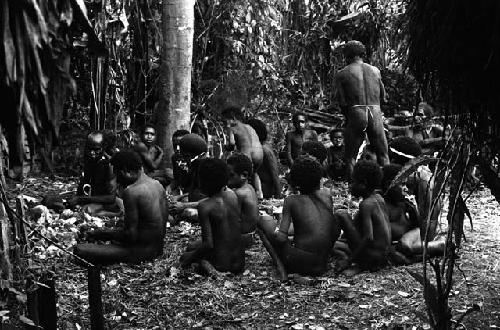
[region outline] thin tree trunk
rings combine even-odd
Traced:
[[[163,165],[169,164],[173,151],[171,140],[173,132],[179,129],[189,129],[190,118],[192,54],[194,26],[194,0],[164,0],[162,25],[163,39],[161,73],[161,85],[162,91],[159,105],[156,109],[157,131],[158,144],[162,147],[165,153]]]

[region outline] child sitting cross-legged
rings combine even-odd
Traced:
[[[231,190],[226,188],[228,180],[228,167],[224,161],[217,159],[203,159],[199,166],[199,183],[201,191],[209,197],[198,203],[198,218],[201,228],[202,241],[193,243],[180,258],[181,265],[185,267],[195,262],[208,261],[217,271],[224,272],[240,273],[244,270],[245,256],[241,240],[241,227],[240,210],[236,194]]]

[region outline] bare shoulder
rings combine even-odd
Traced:
[[[137,152],[144,152],[148,150],[148,149],[145,144],[141,141],[140,141],[134,144],[134,150]]]

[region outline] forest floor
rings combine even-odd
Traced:
[[[294,277],[287,283],[280,283],[270,258],[259,240],[246,253],[246,272],[237,276],[224,276],[214,279],[199,275],[190,270],[179,269],[178,258],[188,243],[198,237],[199,229],[186,223],[167,229],[167,234],[164,255],[156,261],[137,265],[116,265],[103,269],[102,276],[103,303],[107,326],[111,329],[220,328],[360,329],[429,329],[421,285],[406,272],[412,270],[421,273],[422,264],[400,267],[390,267],[374,273],[362,273],[353,277],[338,276],[331,270],[319,278]],[[491,329],[500,327],[500,207],[487,189],[480,189],[471,196],[467,203],[473,217],[474,231],[466,224],[466,241],[461,249],[454,278],[455,282],[450,301],[455,320],[475,303],[480,310],[465,317],[463,329]],[[70,262],[71,257],[33,235],[34,247],[29,259],[32,269],[51,269],[55,272],[60,329],[90,329],[86,270]],[[102,226],[102,219],[86,217],[82,214],[65,211],[61,216],[53,212],[38,220],[37,227],[46,235],[56,239],[62,244],[69,247],[74,243],[81,225]],[[47,178],[27,178],[22,185],[11,184],[8,191],[11,198],[20,193],[38,198],[50,193],[55,194],[75,190],[75,180],[58,177],[54,181]],[[278,201],[268,201],[268,206]]]

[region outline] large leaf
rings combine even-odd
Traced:
[[[396,186],[402,184],[406,180],[416,171],[417,171],[420,166],[427,165],[432,163],[437,162],[437,158],[424,155],[419,157],[418,157],[411,160],[404,166],[392,181],[390,185],[387,190],[388,190]]]

